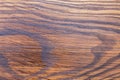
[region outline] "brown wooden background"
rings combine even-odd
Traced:
[[[0,0],[0,80],[120,80],[120,0]]]

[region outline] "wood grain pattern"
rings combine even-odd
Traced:
[[[120,80],[120,0],[0,0],[0,80]]]

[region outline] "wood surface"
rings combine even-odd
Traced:
[[[0,80],[120,80],[120,0],[0,0]]]

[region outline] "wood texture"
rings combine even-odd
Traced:
[[[0,80],[120,80],[120,0],[0,0]]]

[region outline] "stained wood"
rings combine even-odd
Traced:
[[[120,0],[0,0],[0,80],[120,80]]]

